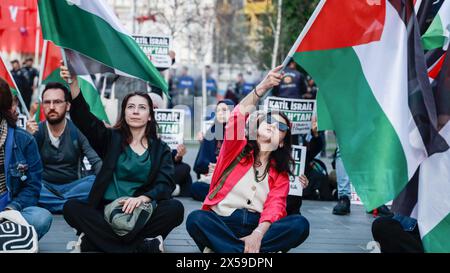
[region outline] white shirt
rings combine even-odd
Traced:
[[[47,128],[49,136],[49,138],[51,142],[52,146],[56,147],[54,148],[59,148],[60,142],[60,137],[57,137],[53,136],[52,131],[51,133],[50,127],[48,121],[46,121]],[[65,120],[64,131],[67,123],[67,120]]]
[[[211,208],[216,213],[221,216],[228,217],[237,209],[248,209],[249,211],[262,213],[270,188],[268,181],[269,175],[268,173],[262,182],[255,182],[254,169],[250,168],[248,172],[243,176],[223,200]]]

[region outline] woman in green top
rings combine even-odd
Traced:
[[[157,135],[157,123],[154,116],[153,104],[147,93],[133,93],[126,96],[122,103],[120,119],[113,128],[107,128],[104,123],[92,114],[80,90],[76,76],[71,76],[66,67],[61,67],[61,75],[65,80],[72,78],[71,89],[72,100],[71,105],[71,117],[73,121],[88,139],[91,145],[103,160],[103,166],[94,183],[87,204],[76,200],[69,200],[65,205],[63,211],[66,222],[77,230],[80,235],[80,251],[125,252],[162,252],[162,241],[174,228],[182,223],[184,214],[183,206],[180,201],[170,199],[175,186],[173,179],[174,170],[171,151],[168,145],[160,140]],[[157,203],[157,207],[143,229],[136,234],[131,233],[122,237],[116,234],[104,217],[104,206],[121,197],[128,197],[123,203],[123,212],[131,214],[136,208],[145,203]]]

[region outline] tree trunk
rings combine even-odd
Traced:
[[[271,68],[274,68],[277,64],[277,59],[279,47],[280,35],[281,30],[282,12],[282,8],[283,0],[278,0],[278,5],[277,18],[276,29],[274,37],[274,46],[272,56],[272,61]]]

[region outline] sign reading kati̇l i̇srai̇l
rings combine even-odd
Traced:
[[[292,135],[304,134],[308,134],[311,129],[311,122],[312,118],[315,113],[315,109],[316,101],[314,100],[295,99],[291,99],[275,97],[267,97],[264,103],[264,110],[278,110],[286,114],[292,123]]]
[[[170,36],[157,36],[155,35],[151,36],[137,35],[133,35],[133,37],[137,43],[143,51],[148,57],[155,67],[160,68],[168,68],[172,65],[172,61],[169,55],[169,52],[171,48],[171,42],[172,40]]]

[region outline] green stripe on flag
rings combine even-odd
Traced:
[[[10,88],[11,92],[14,96],[18,96],[18,93],[16,89],[12,88]]]
[[[70,89],[66,81],[61,78],[60,75],[60,70],[59,68],[55,70],[45,79],[43,79],[42,84],[47,84],[51,82],[57,82],[63,84],[69,88]]]
[[[336,132],[345,166],[350,178],[367,209],[371,210],[394,199],[401,191],[408,182],[408,175],[406,158],[398,135],[377,101],[363,72],[361,64],[353,48],[344,48],[340,49],[297,53],[293,57],[315,80],[320,88],[319,92],[324,101],[318,104],[319,125],[321,121],[321,106],[324,102],[329,112],[324,124],[332,127]]]
[[[442,23],[441,19],[439,15],[437,15],[434,19],[432,23],[426,32],[422,37],[422,42],[425,50],[429,50],[443,47],[445,42],[445,37]]]
[[[426,252],[437,253],[450,253],[450,233],[449,235],[450,227],[450,213],[435,227],[422,238],[422,241]],[[439,200],[442,202],[445,200]]]
[[[78,82],[83,96],[90,108],[90,112],[96,116],[99,120],[105,121],[109,124],[110,123],[106,113],[103,105],[101,101],[100,96],[96,88],[88,81],[82,77],[78,75]],[[91,76],[86,76],[89,77]]]

